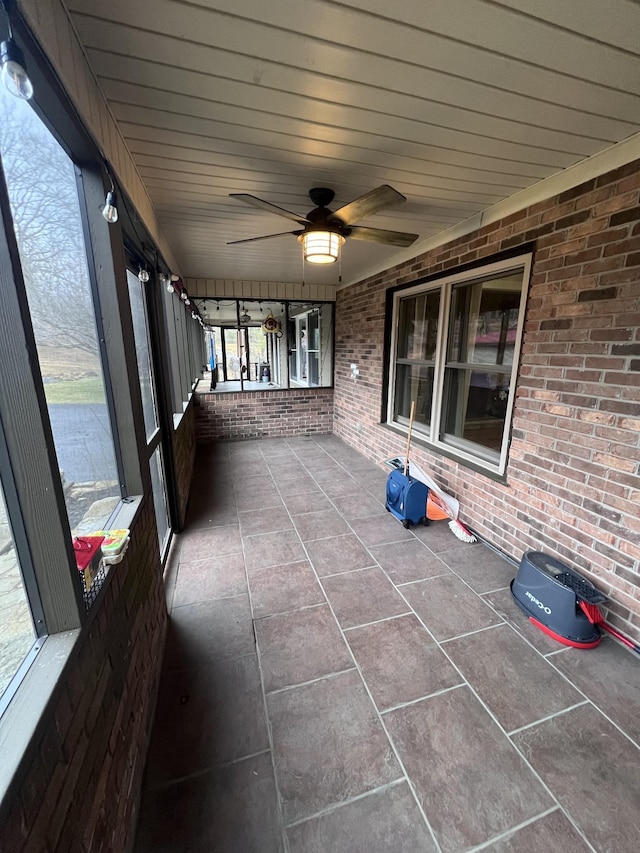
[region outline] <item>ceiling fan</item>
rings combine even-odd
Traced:
[[[313,263],[331,263],[337,259],[340,246],[344,243],[346,238],[362,240],[400,247],[407,247],[413,244],[419,235],[355,225],[354,223],[382,209],[405,202],[406,198],[388,185],[382,185],[334,211],[327,208],[335,196],[334,190],[319,187],[309,190],[309,196],[315,207],[304,217],[249,194],[234,193],[229,196],[252,206],[266,210],[293,221],[300,225],[301,229],[228,242],[229,245],[253,242],[291,234],[295,236],[302,245],[305,259]]]

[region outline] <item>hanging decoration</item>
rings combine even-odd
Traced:
[[[282,337],[281,324],[273,315],[270,310],[269,313],[262,323],[261,328],[264,334],[275,334],[279,337]]]

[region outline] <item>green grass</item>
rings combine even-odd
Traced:
[[[48,383],[44,385],[47,404],[81,404],[104,403],[105,399],[103,385],[101,379],[97,377],[74,380],[64,380]]]

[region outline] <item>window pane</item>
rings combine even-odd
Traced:
[[[0,698],[21,665],[36,639],[36,635],[18,561],[8,520],[2,484],[0,482]]]
[[[428,366],[404,364],[398,364],[396,371],[394,414],[394,419],[409,419],[412,399],[416,401],[416,407],[414,419],[416,425],[421,424],[429,427],[431,420],[431,412],[434,378],[434,368]]]
[[[249,381],[261,382],[266,367],[268,376],[267,340],[260,327],[252,327],[247,330],[248,335],[249,357],[246,377]]]
[[[516,336],[522,284],[522,273],[453,287],[448,352],[448,361],[469,364],[512,365]]]
[[[462,446],[468,441],[483,449],[482,456],[498,461],[503,439],[506,413],[510,387],[510,378],[509,374],[495,372],[491,373],[469,369],[447,368],[445,372],[445,378],[443,402],[443,432],[441,439],[447,443]]]
[[[397,358],[416,360],[425,360],[429,361],[434,359],[437,338],[440,297],[440,291],[436,290],[418,296],[405,298],[400,301],[399,312],[397,354]]]
[[[132,315],[134,336],[138,369],[147,442],[155,432],[157,427],[157,422],[154,385],[150,352],[149,347],[146,314],[144,299],[143,284],[135,273],[127,269],[127,277]]]
[[[241,357],[240,332],[236,329],[224,329],[224,338],[226,354],[226,377],[228,381],[239,381],[241,374]]]
[[[296,328],[296,323],[295,319],[289,319],[287,331],[287,335],[289,350],[289,372],[290,380],[298,380],[298,367],[297,348],[298,342]]]
[[[306,317],[298,318],[298,363],[299,367],[298,372],[298,378],[302,381],[307,381],[307,338]]]
[[[74,164],[28,104],[11,96],[4,87],[0,87],[0,146],[16,235],[59,466],[63,480],[67,509],[72,530],[84,530],[83,518],[91,529],[104,526],[121,496],[99,349]]]
[[[168,540],[169,530],[168,512],[166,502],[166,495],[164,479],[164,474],[160,447],[158,447],[150,458],[150,469],[154,507],[161,555]]]
[[[216,343],[216,359],[218,370],[216,393],[240,391],[240,373],[242,369],[243,391],[269,390],[291,387],[329,387],[333,382],[333,304],[298,302],[283,303],[264,300],[216,300],[215,310],[210,310],[207,316],[207,327],[212,328]],[[238,330],[237,310],[242,318]],[[223,335],[225,346],[224,355],[221,346]]]

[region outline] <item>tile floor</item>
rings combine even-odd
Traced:
[[[530,625],[513,603],[507,586],[516,568],[483,544],[460,544],[443,522],[407,531],[383,509],[385,472],[332,436],[222,444],[199,452],[186,528],[175,548],[166,578],[171,624],[146,776],[136,853],[277,853],[429,853],[480,850],[636,853],[640,844],[640,662],[609,638],[591,652],[564,648]]]

